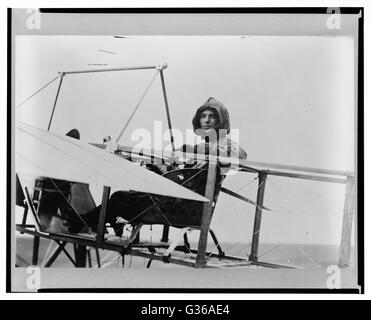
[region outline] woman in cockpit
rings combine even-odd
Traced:
[[[203,105],[198,108],[192,122],[195,134],[201,136],[204,142],[195,146],[184,145],[181,149],[184,152],[189,152],[197,154],[208,154],[243,159],[247,158],[246,152],[236,143],[231,140],[228,136],[230,129],[230,123],[228,111],[222,103],[214,98],[210,97]],[[145,216],[154,212],[146,209],[154,207],[155,202],[151,195],[138,192],[118,191],[113,193],[108,202],[106,212],[106,221],[114,228],[116,235],[122,235],[123,226],[126,224],[135,224],[146,220]],[[88,226],[95,231],[97,228],[101,206],[99,206],[79,218],[75,212],[70,212],[67,216],[67,222],[69,231],[75,233],[81,231],[84,226]],[[171,204],[167,204],[168,208],[177,208],[191,206],[193,202],[189,200],[175,199]],[[207,162],[197,160],[184,166],[187,168],[200,169],[204,168]],[[224,166],[222,163],[218,182],[220,186],[223,179],[229,168],[228,164]],[[157,166],[150,164],[149,169],[159,173],[162,171],[155,167]],[[202,188],[194,191],[204,191],[205,185]],[[156,210],[163,211],[157,206]],[[165,173],[165,177],[172,176]],[[166,211],[166,204],[163,210]],[[160,214],[164,215],[162,211]]]

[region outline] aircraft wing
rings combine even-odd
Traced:
[[[123,152],[129,153],[139,158],[141,157],[145,157],[151,160],[163,160],[172,163],[176,163],[178,164],[185,163],[189,160],[200,161],[204,161],[207,159],[214,161],[218,160],[224,164],[230,164],[233,169],[244,172],[258,173],[262,170],[269,170],[272,175],[272,170],[285,171],[297,171],[305,173],[313,173],[319,175],[335,175],[339,176],[350,175],[354,175],[354,173],[345,171],[315,168],[291,165],[287,165],[254,161],[229,157],[217,156],[207,156],[201,153],[197,154],[178,151],[173,152],[169,151],[150,149],[140,148],[140,149],[122,145],[117,145],[117,150]],[[101,149],[106,149],[108,145],[96,143],[90,143],[93,145]]]
[[[121,190],[132,190],[166,196],[206,202],[210,200],[161,176],[129,161],[118,157],[113,154],[84,142],[69,137],[46,131],[24,123],[17,123],[16,137],[15,141],[16,159],[16,172],[20,174],[31,174],[58,179],[84,183],[93,183],[118,188]]]

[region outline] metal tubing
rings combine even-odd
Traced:
[[[47,130],[49,131],[50,129],[51,124],[54,114],[57,102],[61,87],[63,79],[65,74],[63,73],[61,73],[60,76],[60,80],[59,85],[57,91],[57,92],[54,103],[51,116],[49,122]]]

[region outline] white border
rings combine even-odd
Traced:
[[[321,299],[325,300],[330,299],[343,300],[347,299],[356,300],[370,299],[370,290],[368,290],[370,282],[370,262],[369,246],[371,233],[365,231],[365,268],[365,295],[346,295],[302,294],[298,295],[286,294],[188,294],[116,294],[91,294],[87,293],[53,294],[11,293],[5,294],[5,280],[6,268],[5,264],[6,248],[5,236],[6,230],[6,152],[7,140],[6,136],[7,102],[6,98],[7,86],[7,74],[2,71],[0,81],[0,90],[2,107],[0,109],[0,140],[2,150],[0,178],[1,188],[0,198],[1,208],[0,223],[3,239],[0,243],[0,255],[1,259],[0,272],[2,276],[0,282],[1,300],[16,299],[41,300],[46,298],[51,300],[58,299],[83,299],[104,300],[109,299],[144,300],[148,299],[159,300],[223,299],[228,300],[263,299],[273,300],[277,299],[306,300]],[[155,1],[117,1],[109,0],[104,2],[105,7],[132,8],[143,7],[147,8],[164,7],[271,7],[354,7],[364,7],[366,19],[364,19],[364,41],[365,75],[364,87],[368,89],[370,82],[370,66],[366,57],[370,56],[370,37],[366,36],[370,34],[370,23],[368,19],[371,15],[370,3],[366,1],[298,1],[294,3],[290,1],[222,1],[218,0],[210,1]],[[13,1],[5,0],[0,3],[1,38],[3,43],[7,41],[7,8],[36,8],[40,7],[51,8],[67,7],[74,8],[95,7],[102,8],[102,1],[96,1],[69,0],[61,1]],[[371,134],[369,126],[370,122],[369,98],[365,89],[365,102],[364,113],[365,129],[364,133],[365,141],[364,164],[370,163],[370,149],[367,137]],[[371,230],[369,215],[369,202],[365,196],[365,230]],[[365,164],[365,184],[364,195],[370,194],[369,180],[370,176],[370,169]],[[7,70],[6,61],[6,46],[2,46],[0,61],[0,70]]]

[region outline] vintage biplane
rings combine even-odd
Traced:
[[[40,239],[44,238],[58,245],[44,260],[43,267],[50,267],[63,251],[75,267],[91,267],[91,249],[95,250],[98,268],[102,266],[99,255],[101,249],[116,252],[124,259],[125,255],[139,256],[148,259],[147,268],[155,260],[193,267],[216,267],[258,266],[277,268],[292,266],[262,262],[258,257],[260,228],[263,212],[271,210],[263,205],[266,177],[271,175],[347,184],[340,261],[341,266],[349,265],[351,225],[354,213],[354,174],[346,172],[261,163],[210,154],[194,154],[175,150],[164,76],[167,65],[149,66],[66,71],[58,73],[59,84],[47,130],[40,129],[24,123],[17,123],[15,148],[16,168],[16,204],[24,208],[22,223],[16,225],[17,234],[27,234],[33,236],[32,264],[38,266]],[[80,74],[91,74],[99,72],[113,72],[152,69],[156,72],[144,91],[128,120],[117,138],[109,143],[85,143],[72,137],[55,133],[50,130],[62,82],[65,77]],[[120,145],[119,141],[157,75],[160,76],[167,120],[171,136],[172,152],[154,150],[136,149]],[[226,254],[210,227],[212,216],[220,191],[255,207],[255,218],[252,235],[251,252],[248,257],[233,256]],[[116,235],[106,224],[106,211],[112,187],[131,192],[151,200],[147,208],[139,213],[128,235]],[[69,208],[69,214],[77,215],[83,222],[85,213],[97,206],[88,188],[92,182],[103,187],[102,201],[97,229],[86,228],[77,233],[71,233],[63,224],[63,208]],[[221,167],[227,165],[235,170],[254,174],[259,181],[256,202],[222,186]],[[140,232],[144,225],[163,225],[162,238],[156,242],[141,239]],[[197,229],[200,233],[197,249],[191,247],[187,234]],[[148,170],[153,163],[167,164],[170,170],[161,174]],[[207,252],[208,235],[210,234],[218,252]],[[186,167],[190,160],[205,163],[199,168]],[[175,228],[177,236],[169,241],[169,228]],[[36,177],[30,186],[23,177],[30,175]],[[75,258],[66,249],[67,244],[73,244]],[[55,194],[63,195],[63,204],[54,199]],[[145,165],[141,167],[134,163],[138,159]]]

